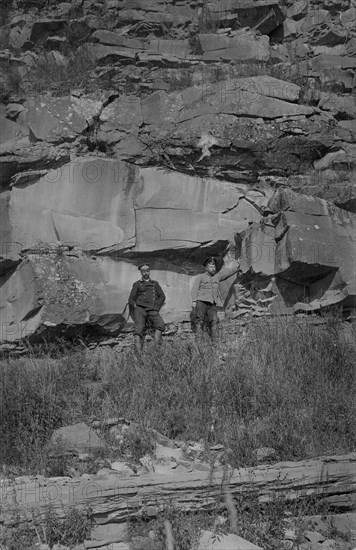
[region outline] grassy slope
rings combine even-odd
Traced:
[[[222,361],[216,350],[174,340],[164,343],[159,354],[148,349],[141,362],[136,360],[131,352],[118,353],[109,349],[92,352],[85,350],[59,354],[54,358],[52,353],[1,362],[0,391],[1,412],[0,417],[0,463],[19,466],[29,472],[44,472],[46,464],[45,444],[54,428],[80,421],[88,422],[94,417],[102,420],[117,415],[158,430],[169,437],[183,439],[204,440],[210,444],[224,443],[229,463],[238,466],[256,463],[256,448],[263,446],[274,447],[280,459],[298,459],[328,453],[354,450],[356,445],[355,351],[341,344],[337,337],[337,321],[331,321],[323,332],[308,324],[299,325],[294,321],[277,320],[272,323],[261,320],[252,322],[243,338],[220,343],[217,350],[225,354]]]

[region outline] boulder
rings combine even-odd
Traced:
[[[324,110],[331,112],[333,116],[337,115],[338,119],[340,116],[345,117],[352,119],[356,119],[356,101],[355,97],[348,95],[341,96],[334,93],[322,93],[321,98],[319,102],[318,107]]]
[[[135,475],[135,473],[129,466],[122,462],[116,461],[111,463],[111,469],[118,473],[121,477],[130,477]]]
[[[317,56],[310,59],[302,65],[301,64],[301,69],[310,68],[311,71],[317,73],[323,72],[324,70],[341,69],[356,69],[356,57],[350,57],[336,56],[323,54],[318,56]]]
[[[356,144],[343,143],[341,142],[337,144],[339,148],[327,153],[324,157],[319,160],[314,162],[314,168],[318,170],[323,170],[331,168],[344,170],[348,170],[353,169],[356,165]]]
[[[313,310],[329,305],[342,302],[347,306],[355,303],[356,282],[353,267],[354,230],[356,218],[354,214],[342,210],[329,204],[324,200],[301,195],[285,189],[277,191],[267,207],[274,214],[254,224],[242,235],[242,270],[248,279],[257,278],[273,282],[273,292],[279,298],[273,301],[270,307],[274,312],[290,309],[294,311],[303,310]]]
[[[51,442],[55,444],[64,445],[62,446],[69,450],[74,450],[80,453],[84,453],[86,452],[104,448],[105,444],[99,437],[94,430],[93,430],[83,422],[60,428],[54,431],[51,437]]]
[[[101,547],[105,545],[110,545],[111,550],[113,543],[118,543],[127,540],[128,536],[128,529],[126,524],[110,523],[105,525],[95,525],[91,532],[91,539],[93,546],[86,545],[87,548],[94,547],[94,543],[97,542],[97,547]]]
[[[17,26],[15,26],[10,30],[8,38],[10,44],[13,48],[20,49],[30,40],[31,32],[31,25],[26,23],[22,24],[21,23]]]
[[[27,260],[21,262],[21,257],[16,249],[18,246],[10,242],[2,249],[7,251],[1,259],[0,265],[1,273],[1,298],[0,309],[2,322],[0,340],[10,342],[23,339],[31,334],[37,329],[40,324],[41,316],[41,304],[38,300],[35,289],[35,275],[32,264]]]
[[[304,33],[309,33],[313,31],[321,25],[331,21],[330,13],[327,9],[312,9],[307,11],[307,15],[303,20],[301,26],[301,31]]]
[[[355,24],[356,18],[356,7],[350,7],[350,8],[340,13],[340,22],[344,27],[349,28],[353,28]]]
[[[260,547],[234,534],[222,535],[217,535],[210,531],[202,530],[198,544],[198,550],[262,550]]]

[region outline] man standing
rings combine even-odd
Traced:
[[[165,300],[165,295],[158,282],[150,279],[150,266],[146,262],[138,267],[141,273],[141,280],[134,282],[128,301],[132,318],[135,322],[134,337],[136,350],[141,352],[143,345],[143,336],[146,323],[148,320],[155,330],[154,337],[155,342],[160,343],[162,334],[165,329],[165,324],[159,312]]]
[[[196,318],[196,334],[197,338],[201,338],[203,334],[203,326],[206,316],[210,327],[212,343],[216,343],[218,338],[218,323],[217,306],[221,306],[222,302],[218,288],[219,282],[226,279],[237,272],[239,268],[239,261],[231,268],[225,268],[216,274],[216,258],[210,257],[204,261],[205,273],[198,275],[194,283],[192,290],[192,306],[195,310]]]

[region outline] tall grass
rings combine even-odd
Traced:
[[[250,325],[244,337],[222,341],[214,350],[207,344],[183,343],[177,339],[163,344],[160,351],[148,347],[140,361],[130,351],[119,353],[112,350],[78,351],[55,359],[48,356],[8,360],[1,363],[0,400],[1,404],[0,433],[1,441],[0,462],[19,465],[31,470],[41,469],[44,445],[55,427],[93,418],[103,419],[116,415],[125,417],[144,427],[152,427],[172,438],[202,440],[210,444],[224,443],[229,462],[236,466],[257,463],[256,450],[262,446],[274,447],[280,459],[300,459],[327,453],[350,451],[356,449],[355,351],[341,344],[337,336],[338,322],[331,324],[321,331],[311,325],[261,320]],[[223,361],[219,352],[224,352]]]

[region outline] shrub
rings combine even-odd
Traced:
[[[13,0],[3,0],[1,1],[0,10],[0,28],[8,23],[10,13],[12,9]]]
[[[82,46],[70,55],[66,60],[66,64],[58,64],[54,58],[49,54],[41,57],[37,65],[29,75],[29,92],[35,92],[40,93],[51,90],[57,95],[63,95],[69,93],[75,88],[85,86],[87,83],[89,74],[96,66],[96,61],[90,50],[86,47]]]
[[[89,511],[80,509],[73,507],[66,511],[63,518],[61,520],[50,507],[46,509],[43,519],[33,516],[31,523],[29,520],[13,528],[7,528],[0,532],[0,548],[4,547],[8,550],[36,550],[41,544],[45,544],[52,548],[54,544],[67,545],[74,545],[80,543],[89,538],[91,530],[92,522],[89,516]]]
[[[72,545],[82,543],[85,539],[89,538],[92,523],[87,512],[74,507],[71,507],[65,514],[63,519],[59,519],[55,512],[51,508],[47,508],[45,513],[44,520],[39,521],[35,521],[37,532],[42,532],[46,543],[52,548],[53,544]]]

